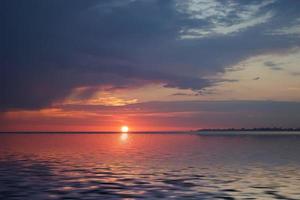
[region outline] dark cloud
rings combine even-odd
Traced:
[[[291,75],[296,76],[300,76],[300,72],[291,72]]]
[[[172,96],[195,96],[196,94],[185,93],[179,92],[177,93],[173,93]]]
[[[284,63],[275,63],[271,61],[268,61],[264,63],[265,66],[272,70],[279,71],[280,71],[284,69],[282,67],[278,67]]]
[[[231,35],[216,36],[192,40],[180,40],[179,33],[183,28],[202,27],[210,26],[208,21],[191,19],[189,15],[179,12],[176,8],[175,1],[167,0],[138,1],[116,0],[93,1],[65,0],[25,1],[5,0],[1,2],[1,65],[1,84],[0,109],[21,108],[32,109],[47,106],[67,96],[75,87],[95,87],[108,84],[112,88],[124,88],[138,86],[154,82],[161,83],[166,87],[189,89],[200,92],[205,88],[214,84],[217,80],[208,80],[203,77],[224,71],[225,67],[232,65],[250,56],[263,52],[274,51],[292,46],[299,45],[299,40],[294,38],[264,34],[268,31],[282,26],[282,22],[288,25],[288,21],[300,15],[296,6],[297,2],[286,1],[269,6],[263,9],[273,9],[276,14],[271,22],[258,25],[237,32]],[[226,20],[231,23],[235,21],[237,13],[231,13]],[[83,94],[83,98],[91,94]],[[292,2],[294,6],[288,6]]]
[[[239,80],[235,79],[225,79],[221,78],[214,81],[217,83],[224,82],[231,82],[229,83],[239,82]]]

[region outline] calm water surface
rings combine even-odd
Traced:
[[[130,134],[126,135],[116,134],[0,134],[0,199],[26,199],[30,200],[41,199],[194,199],[300,199],[300,135],[215,135],[211,136],[195,134]]]

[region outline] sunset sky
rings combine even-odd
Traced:
[[[277,127],[289,127],[296,128],[300,126],[300,0],[233,1],[203,0],[73,0],[29,0],[23,1],[5,0],[1,2],[0,113],[0,131],[118,131],[121,125],[128,125],[132,131],[188,130],[204,128]]]

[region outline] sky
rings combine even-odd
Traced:
[[[286,127],[299,128],[300,122],[300,1],[296,0],[233,1],[213,0],[45,0],[29,0],[25,1],[9,0],[1,0],[0,112],[0,131],[118,131],[121,125],[128,125],[133,131],[190,130],[205,128],[221,128]]]

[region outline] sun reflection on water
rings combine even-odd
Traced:
[[[128,139],[128,133],[121,133],[120,138],[121,141],[126,142]]]

